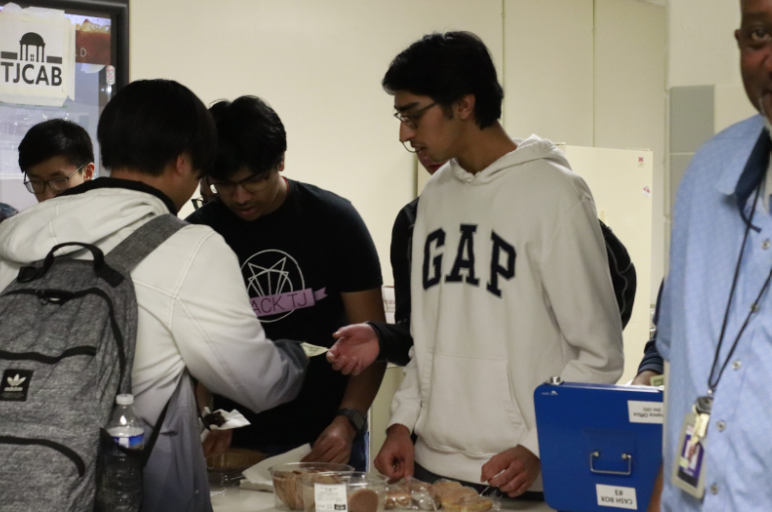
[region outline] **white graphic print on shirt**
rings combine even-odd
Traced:
[[[310,288],[306,288],[303,273],[297,261],[287,253],[273,248],[256,253],[246,260],[242,266],[242,272],[246,281],[252,307],[256,314],[263,323],[276,322],[289,316],[294,310],[314,306],[316,302],[326,297],[326,287],[315,291]]]

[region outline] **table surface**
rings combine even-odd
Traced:
[[[237,487],[223,488],[212,487],[211,498],[214,512],[243,512],[274,511],[274,493],[241,489]],[[502,500],[502,510],[508,510],[534,512],[551,512],[555,510],[542,502],[527,502],[511,500]]]

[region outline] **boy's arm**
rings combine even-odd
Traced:
[[[314,444],[312,451],[303,460],[314,461],[337,462],[348,462],[351,452],[351,445],[357,433],[347,417],[338,415],[329,426],[319,437]],[[350,377],[339,409],[352,409],[356,410],[365,417],[379,389],[386,367],[386,363],[374,363],[358,375]],[[351,322],[358,323],[370,320],[377,321],[384,321],[383,303],[380,288],[357,292],[341,293],[346,314]]]
[[[250,304],[236,256],[219,235],[211,232],[186,259],[180,259],[188,268],[176,291],[172,311],[155,313],[168,325],[185,364],[196,379],[212,392],[233,399],[257,413],[294,399],[300,390],[308,361],[300,346],[291,342],[268,339]]]

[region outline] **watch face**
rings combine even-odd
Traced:
[[[363,415],[358,411],[354,409],[344,409],[340,411],[339,410],[339,414],[346,416],[350,421],[356,430],[358,431],[362,430],[365,425],[365,419]]]

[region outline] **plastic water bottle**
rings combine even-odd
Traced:
[[[144,445],[144,429],[141,422],[137,418],[133,409],[134,397],[130,394],[121,394],[116,396],[116,405],[111,413],[111,417],[106,427],[108,432],[119,445],[125,448],[141,450]]]
[[[133,409],[133,394],[121,394],[116,397],[116,403],[105,429],[115,442],[104,450],[97,502],[97,510],[115,512],[138,512],[142,501],[142,449],[144,445],[144,430],[141,422],[136,416]]]

